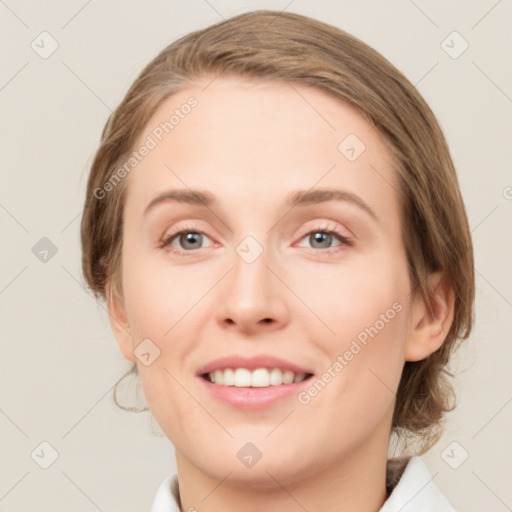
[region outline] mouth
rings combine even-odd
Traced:
[[[284,359],[268,355],[262,355],[250,357],[234,355],[218,359],[202,366],[196,374],[208,396],[238,409],[247,410],[254,410],[269,407],[297,395],[299,391],[315,375],[310,368],[303,367]]]
[[[218,386],[224,386],[262,388],[273,386],[279,386],[302,382],[312,377],[313,373],[299,372],[295,372],[285,369],[273,367],[273,368],[264,367],[253,369],[241,368],[227,368],[201,374],[201,377],[209,382]]]

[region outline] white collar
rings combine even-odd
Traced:
[[[428,468],[419,456],[413,456],[409,460],[405,469],[399,481],[386,501],[381,508],[379,512],[456,512],[452,506],[434,483],[433,478],[430,474]]]
[[[436,486],[425,464],[419,456],[412,456],[409,461],[399,481],[389,497],[378,512],[455,512],[455,510]],[[161,483],[158,489],[150,512],[180,512],[179,501],[179,491],[177,474],[173,473],[167,476]]]

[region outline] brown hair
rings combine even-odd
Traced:
[[[454,319],[442,347],[422,361],[405,363],[398,391],[392,427],[393,433],[403,439],[411,435],[422,442],[422,452],[429,448],[437,438],[443,413],[451,409],[452,388],[446,377],[449,373],[446,366],[457,340],[468,338],[473,324],[474,282],[473,251],[468,222],[455,171],[443,133],[428,105],[407,78],[380,54],[358,39],[338,28],[298,14],[266,10],[259,10],[242,14],[184,36],[168,46],[143,69],[105,125],[89,176],[81,227],[83,271],[87,284],[96,297],[106,299],[107,284],[112,282],[115,293],[122,297],[121,256],[125,179],[102,199],[94,193],[109,181],[130,152],[153,113],[168,96],[206,77],[234,75],[254,79],[286,81],[316,87],[353,106],[382,134],[392,156],[399,181],[403,240],[406,251],[413,290],[420,293],[427,304],[431,304],[426,279],[430,272],[445,270],[455,290]],[[128,374],[137,372],[135,364]]]

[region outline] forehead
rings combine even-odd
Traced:
[[[176,92],[162,103],[146,125],[135,145],[135,150],[145,144],[152,147],[128,176],[127,210],[135,209],[140,213],[152,198],[170,188],[208,189],[232,203],[237,201],[241,204],[276,201],[292,189],[309,189],[315,186],[336,187],[343,185],[349,190],[363,192],[370,202],[380,202],[383,209],[395,207],[397,185],[389,153],[379,132],[353,107],[318,88],[284,82],[248,80],[236,77],[218,77]]]

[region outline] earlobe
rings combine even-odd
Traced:
[[[136,359],[133,353],[133,342],[130,328],[122,298],[114,289],[114,285],[109,281],[106,286],[107,305],[110,324],[118,345],[125,359],[136,363]]]
[[[421,361],[440,348],[445,340],[453,321],[454,314],[455,294],[453,284],[442,271],[430,274],[428,286],[431,291],[432,307],[423,300],[419,294],[415,299],[411,312],[411,327],[406,345],[405,356],[406,361]]]

